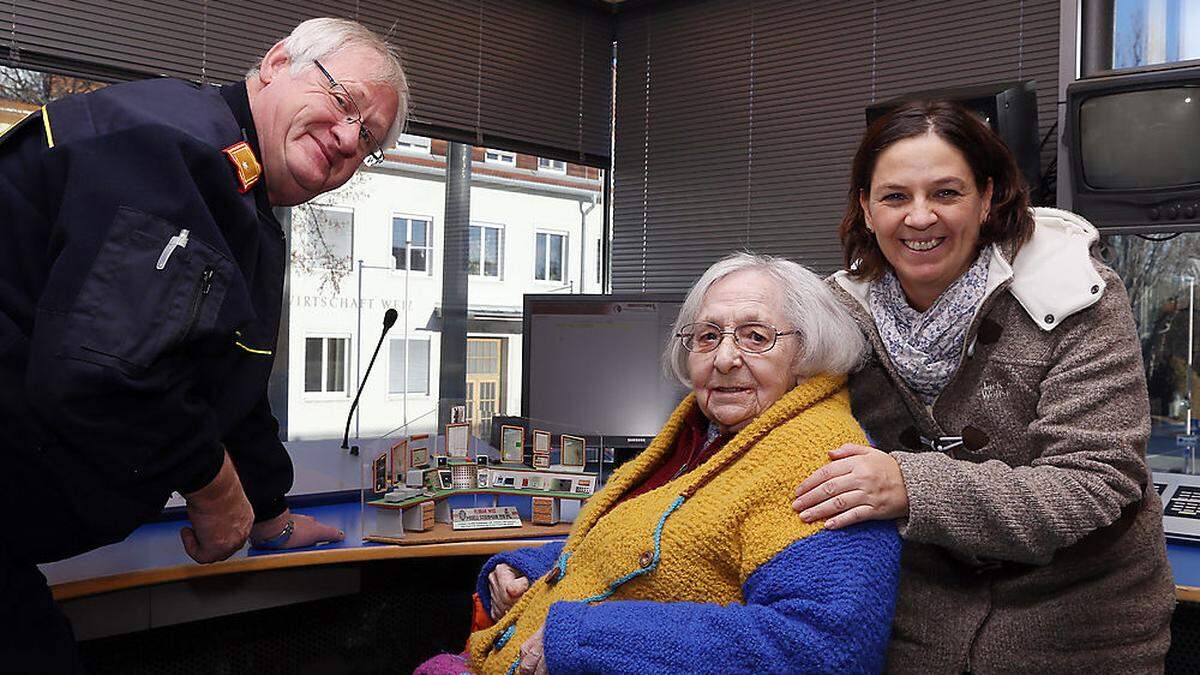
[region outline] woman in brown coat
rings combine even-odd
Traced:
[[[1163,668],[1175,595],[1161,528],[1161,504],[1144,459],[1149,430],[1148,400],[1137,338],[1124,286],[1112,270],[1088,254],[1097,230],[1072,213],[1030,208],[1017,166],[1002,142],[968,110],[946,102],[909,103],[877,121],[867,132],[853,161],[848,209],[839,229],[847,267],[829,282],[866,332],[874,353],[851,381],[853,410],[874,446],[846,445],[831,452],[832,462],[799,485],[794,506],[802,518],[836,528],[871,519],[896,519],[904,542],[901,586],[887,666],[892,672],[1156,672]]]

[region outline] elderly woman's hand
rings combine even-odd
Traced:
[[[517,672],[523,675],[547,675],[548,672],[544,655],[544,646],[543,642],[544,624],[527,640],[520,646],[520,660]]]
[[[906,487],[898,464],[890,455],[872,447],[854,444],[846,444],[828,453],[832,461],[806,478],[795,490],[797,498],[791,505],[807,523],[825,519],[827,529],[837,529],[868,520],[886,520],[908,517],[909,509]]]
[[[528,589],[530,585],[529,580],[509,565],[501,563],[496,566],[488,576],[488,582],[491,599],[490,615],[494,621],[499,620]]]

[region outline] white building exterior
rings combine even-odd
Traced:
[[[381,332],[384,311],[396,307],[401,316],[384,343],[359,402],[358,437],[377,437],[409,422],[408,433],[432,432],[437,420],[440,344],[440,316],[445,198],[445,143],[407,137],[413,145],[392,153],[382,166],[365,170],[342,190],[321,197],[316,229],[344,274],[333,284],[327,264],[300,261],[294,252],[289,294],[287,440],[340,439],[353,395]],[[473,250],[469,282],[468,413],[474,422],[499,414],[519,414],[522,342],[520,317],[524,293],[602,293],[599,258],[603,233],[602,179],[598,170],[519,155],[475,148],[470,199]],[[313,236],[300,225],[306,214],[296,211],[293,218],[293,250],[302,249]]]

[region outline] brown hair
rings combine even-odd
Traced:
[[[984,191],[991,178],[993,191],[987,218],[980,226],[979,248],[995,243],[1012,243],[1017,249],[1032,236],[1034,222],[1029,207],[1028,189],[1013,156],[1001,139],[976,115],[957,103],[941,100],[922,100],[905,103],[881,117],[867,129],[853,160],[846,210],[838,229],[846,266],[852,276],[874,280],[881,278],[888,264],[874,237],[867,229],[859,194],[869,191],[875,165],[879,156],[896,142],[931,132],[960,151],[971,169],[977,190]]]

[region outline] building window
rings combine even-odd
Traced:
[[[1129,68],[1188,60],[1200,58],[1200,4],[1191,0],[1113,0],[1113,69]]]
[[[468,270],[470,275],[500,278],[502,242],[503,231],[501,227],[493,225],[471,224],[470,229]]]
[[[401,151],[422,154],[430,154],[431,141],[428,137],[418,136],[407,134],[401,134],[398,139],[395,148]]]
[[[534,275],[537,280],[562,282],[566,275],[566,235],[547,232],[536,232],[536,254]]]
[[[318,393],[346,393],[348,386],[349,337],[305,337],[305,392]]]
[[[432,240],[431,223],[428,219],[399,216],[392,216],[392,255],[395,269],[427,273],[431,272],[432,248]]]
[[[406,342],[403,338],[390,340],[388,394],[409,394],[428,395],[430,375],[430,342],[426,339],[410,339]]]
[[[319,205],[313,205],[302,214],[311,221],[305,229],[305,237],[309,240],[306,250],[314,256],[313,263],[319,268],[348,270],[352,267],[353,253],[353,209]]]
[[[516,154],[511,152],[494,149],[486,149],[484,155],[486,162],[493,163],[504,164],[510,166],[515,166],[516,162]]]
[[[566,165],[564,161],[544,158],[538,158],[538,170],[542,172],[565,174],[566,172]]]

